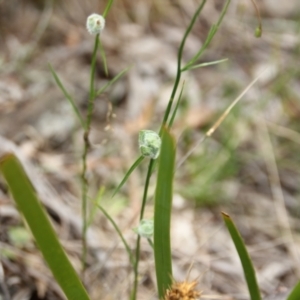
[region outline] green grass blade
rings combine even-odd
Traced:
[[[185,71],[189,69],[200,57],[209,45],[214,36],[218,30],[219,27],[226,13],[231,0],[227,0],[225,5],[224,6],[217,23],[212,25],[212,26],[204,43],[200,49],[194,56],[186,65],[181,71]]]
[[[299,300],[300,298],[300,280],[293,289],[291,293],[289,295],[287,299],[288,300]]]
[[[101,204],[100,203],[102,199],[105,189],[105,188],[103,185],[98,192],[96,197],[94,201],[92,201],[92,206],[91,210],[87,223],[86,229],[88,229],[93,222],[97,211],[97,206]]]
[[[0,169],[9,186],[11,192],[15,200],[20,211],[23,215],[30,228],[38,246],[50,268],[56,280],[69,300],[89,300],[89,297],[79,278],[62,247],[44,209],[41,204],[30,181],[18,159],[12,154],[7,154],[0,159]]]
[[[142,156],[140,156],[133,164],[127,172],[122,180],[118,186],[113,193],[112,197],[114,197],[117,192],[118,194],[118,192],[125,183],[129,177],[130,175],[139,164],[143,161],[144,157]]]
[[[75,113],[78,118],[83,129],[87,128],[86,127],[85,123],[78,108],[70,94],[68,93],[60,80],[58,76],[54,70],[51,64],[49,63],[48,65],[52,74],[53,77],[56,83],[59,87],[63,93],[64,95],[71,105]]]
[[[122,77],[131,67],[129,67],[123,70],[113,78],[106,84],[96,92],[96,96],[98,96],[102,93],[109,87]]]
[[[228,214],[222,212],[222,216],[225,223],[233,241],[241,261],[244,272],[245,277],[248,287],[249,292],[251,297],[251,300],[261,300],[261,297],[259,289],[257,282],[254,268],[251,260],[244,243],[243,240],[234,223]]]
[[[176,105],[173,112],[170,120],[168,126],[168,128],[171,128],[173,124],[174,120],[178,110],[179,105],[181,100],[184,87],[185,82],[183,82],[179,97],[178,98]]]
[[[183,70],[184,71],[191,70],[204,67],[213,65],[218,64],[224,62],[228,60],[226,57],[225,59],[223,59],[215,61],[204,63],[199,64],[195,65],[187,66],[189,67]]]
[[[109,0],[109,2],[107,4],[105,9],[103,13],[103,16],[105,19],[110,9],[112,4],[113,4],[113,0]]]
[[[154,249],[154,245],[153,241],[149,238],[147,240],[152,249]]]
[[[107,78],[108,76],[108,70],[106,57],[104,49],[100,38],[99,41],[99,48],[103,63],[105,74]]]
[[[133,268],[134,268],[135,264],[135,261],[130,248],[123,235],[121,231],[113,219],[102,206],[98,205],[97,206],[102,212],[105,216],[111,223],[114,228],[118,234],[123,243],[128,254],[130,263],[131,263]]]
[[[167,129],[163,129],[161,151],[158,164],[158,172],[155,196],[154,217],[154,252],[156,273],[159,299],[163,297],[167,288],[169,288],[172,283],[172,272],[171,249],[170,233],[171,217],[171,211],[173,191],[173,180],[175,161],[175,155],[176,151],[175,146],[175,141]]]

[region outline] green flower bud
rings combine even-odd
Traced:
[[[147,238],[151,238],[153,235],[154,226],[154,222],[153,219],[142,219],[138,227],[134,229],[135,232],[142,237]]]
[[[87,19],[86,26],[89,33],[93,35],[100,34],[103,29],[104,29],[105,25],[105,20],[101,15],[97,14],[91,14]]]
[[[153,159],[155,159],[159,156],[161,144],[161,139],[157,133],[153,131],[149,130],[143,130],[139,132],[139,146],[141,154],[145,157],[149,157]]]
[[[262,30],[261,26],[257,26],[259,27],[256,27],[255,32],[254,36],[255,34],[255,37],[260,38],[262,35]]]

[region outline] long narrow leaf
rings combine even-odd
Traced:
[[[12,154],[7,154],[0,159],[0,170],[4,176],[20,211],[23,215],[31,230],[38,246],[50,268],[55,278],[69,300],[89,300],[89,297],[80,280],[64,251],[50,222],[43,207],[42,206],[28,177],[18,159]]]
[[[92,201],[92,205],[91,210],[87,223],[87,229],[89,228],[94,220],[97,210],[97,206],[101,204],[100,203],[102,199],[105,189],[105,188],[103,185],[98,192],[96,197],[94,201]]]
[[[130,248],[123,235],[121,231],[118,226],[113,219],[108,213],[101,205],[97,205],[97,206],[102,212],[105,216],[110,222],[118,234],[124,245],[129,257],[130,262],[132,265],[133,268],[135,264],[135,261]]]
[[[287,299],[288,300],[299,300],[300,298],[300,280],[293,289],[291,293],[289,295]]]
[[[139,164],[143,161],[144,157],[142,156],[140,156],[133,164],[127,172],[122,180],[115,190],[112,196],[113,198],[117,192],[118,194],[118,192],[125,183],[129,177],[130,175]]]
[[[209,66],[217,64],[224,62],[228,60],[226,57],[225,59],[223,59],[215,61],[204,63],[202,63],[194,65],[188,66],[188,68],[186,69],[184,69],[184,71],[191,70],[195,69]]]
[[[102,93],[110,86],[114,83],[126,73],[131,67],[129,67],[123,70],[113,78],[101,88],[96,92],[96,96],[98,96]]]
[[[51,72],[54,79],[66,98],[69,102],[73,109],[75,113],[78,118],[83,129],[85,129],[85,123],[77,106],[74,101],[72,97],[66,90],[52,66],[51,64],[48,64],[49,67]]]
[[[108,76],[108,70],[107,61],[104,49],[100,38],[99,39],[99,50],[102,58],[105,74],[107,78]]]
[[[182,67],[182,72],[185,71],[191,67],[200,57],[209,45],[217,31],[225,15],[231,0],[227,0],[227,1],[224,6],[219,18],[217,24],[213,24],[204,43],[200,49],[194,56],[186,65],[183,69]]]
[[[242,238],[235,225],[233,221],[228,214],[222,212],[222,216],[225,223],[233,241],[241,261],[244,272],[245,277],[248,287],[249,292],[251,297],[251,300],[261,300],[261,297],[259,289],[257,282],[254,268],[251,260],[244,243]]]
[[[162,143],[158,166],[158,172],[155,196],[154,219],[154,249],[155,263],[159,300],[163,297],[167,288],[169,288],[172,283],[172,271],[171,250],[170,231],[173,182],[175,159],[175,142],[168,130],[164,128],[162,132]]]
[[[168,125],[168,128],[171,128],[173,124],[174,120],[178,110],[179,105],[181,100],[184,87],[185,83],[186,82],[183,82],[181,90],[178,98],[173,112]]]

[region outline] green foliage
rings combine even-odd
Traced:
[[[99,96],[101,94],[108,88],[122,77],[125,73],[129,71],[131,67],[127,67],[129,68],[126,68],[119,73],[107,83],[104,86],[97,90],[96,95],[97,96]]]
[[[299,300],[300,298],[300,280],[293,289],[291,293],[289,295],[287,299],[288,300]]]
[[[64,251],[51,224],[45,211],[41,204],[29,179],[18,159],[12,154],[8,154],[0,159],[0,170],[7,182],[14,199],[20,211],[23,215],[35,239],[38,246],[50,268],[56,280],[69,300],[89,300],[88,295],[79,279],[79,278]]]
[[[123,235],[121,231],[116,223],[106,210],[99,204],[97,204],[98,209],[101,210],[101,211],[110,222],[118,234],[120,238],[122,241],[123,245],[124,245],[126,250],[129,257],[129,260],[133,267],[134,267],[135,263],[131,250]]]
[[[187,69],[182,70],[184,73],[184,71],[196,69],[209,66],[214,65],[225,62],[229,59],[226,58],[224,59],[223,59],[215,61],[204,63],[197,64],[192,66]]]
[[[194,25],[197,18],[201,12],[207,0],[203,0],[199,6],[198,7],[192,18],[192,19],[185,32],[178,50],[177,61],[177,72],[172,92],[164,115],[160,131],[160,135],[163,128],[166,124],[168,120],[172,107],[173,103],[179,84],[181,76],[182,71],[183,71],[181,67],[181,62],[184,48],[186,40],[192,29]]]
[[[211,27],[207,37],[202,47],[187,64],[183,67],[181,71],[185,71],[190,69],[195,68],[194,64],[201,56],[207,48],[215,35],[216,34],[223,19],[225,15],[231,0],[227,0],[224,6],[217,23],[212,25],[212,27]]]
[[[144,157],[142,156],[140,156],[132,165],[126,173],[124,177],[113,193],[112,197],[114,197],[116,193],[120,190],[127,180],[132,172],[133,172],[138,165],[143,161]]]
[[[176,114],[177,114],[178,110],[182,97],[182,95],[184,87],[184,83],[183,82],[182,87],[178,98],[174,109],[168,125],[168,128],[171,128],[174,122]]]
[[[235,246],[241,261],[245,277],[248,287],[249,293],[251,297],[251,300],[261,300],[261,297],[259,289],[257,282],[254,268],[250,257],[248,253],[245,245],[244,242],[233,221],[228,214],[224,213],[222,213],[223,219],[230,234]]]
[[[86,127],[86,125],[76,104],[71,95],[69,94],[59,78],[55,71],[51,65],[52,64],[48,64],[48,65],[57,85],[58,85],[61,90],[66,98],[69,102],[83,129],[87,128]]]
[[[113,0],[109,0],[103,13],[103,16],[105,19],[113,3]]]
[[[154,219],[154,250],[156,274],[159,297],[161,299],[164,295],[167,288],[171,286],[172,282],[171,244],[170,237],[171,214],[173,191],[173,180],[175,165],[175,155],[176,151],[174,138],[170,134],[167,129],[163,129],[162,134],[162,145],[158,165],[158,171],[155,196]]]
[[[195,200],[198,205],[215,205],[230,199],[230,195],[226,192],[228,183],[238,174],[239,168],[239,158],[236,152],[237,146],[239,142],[238,138],[233,135],[235,134],[226,137],[227,139],[222,140],[223,135],[221,133],[220,137],[221,141],[219,142],[208,140],[197,152],[196,150],[181,168],[181,172],[177,175],[180,179],[176,188],[185,198]],[[230,132],[234,133],[234,127],[231,126],[230,121],[225,123],[222,132]],[[184,142],[189,143],[189,132],[186,132],[184,136]]]

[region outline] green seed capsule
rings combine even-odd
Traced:
[[[255,37],[260,38],[262,34],[262,29],[259,25],[255,30],[255,35],[254,33]]]
[[[153,131],[149,130],[143,130],[139,132],[139,146],[141,154],[145,157],[149,157],[153,159],[156,159],[159,155],[161,144],[161,139],[157,133]]]

